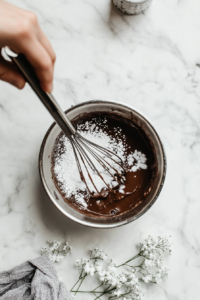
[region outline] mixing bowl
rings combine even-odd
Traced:
[[[158,134],[152,124],[141,113],[129,106],[117,102],[111,101],[94,100],[81,103],[72,107],[65,112],[70,120],[83,113],[96,112],[96,111],[100,112],[104,111],[108,112],[117,113],[127,118],[131,118],[135,122],[143,129],[151,141],[154,149],[158,167],[158,173],[154,181],[151,191],[141,204],[132,210],[118,216],[98,218],[98,217],[87,216],[77,211],[64,201],[61,195],[57,189],[52,178],[51,167],[51,156],[55,141],[61,130],[56,123],[53,123],[47,132],[42,143],[39,156],[39,171],[44,188],[49,198],[58,209],[67,217],[76,222],[90,227],[101,228],[113,228],[127,224],[135,220],[146,212],[151,207],[158,197],[162,189],[164,183],[166,172],[166,158],[162,143]]]

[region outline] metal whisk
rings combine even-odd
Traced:
[[[71,136],[70,140],[74,151],[76,161],[80,175],[81,179],[85,184],[91,196],[96,197],[100,196],[104,197],[108,194],[105,190],[99,191],[91,175],[90,170],[95,174],[97,174],[102,180],[109,191],[114,193],[116,192],[105,180],[94,163],[90,158],[87,153],[88,152],[103,168],[119,185],[125,181],[125,177],[122,175],[125,175],[125,170],[123,166],[123,163],[120,157],[111,151],[96,144],[86,139],[78,133],[76,131],[75,134]],[[89,178],[97,193],[92,193],[88,185],[84,175],[82,169],[78,156],[79,156],[85,168]],[[121,170],[121,172],[116,169],[113,165],[106,160],[106,158],[112,160],[115,164],[119,166]],[[116,159],[112,158],[115,157]]]
[[[69,139],[73,148],[76,161],[81,180],[84,182],[89,192],[92,197],[106,196],[108,191],[115,193],[117,188],[114,189],[104,178],[96,165],[96,163],[103,167],[103,168],[112,178],[119,185],[125,181],[125,170],[123,166],[123,162],[120,157],[113,152],[98,145],[88,140],[79,134],[76,130],[55,99],[52,94],[46,93],[41,89],[39,81],[32,67],[26,59],[24,55],[20,54],[19,55],[10,50],[10,48],[7,47],[3,48],[4,53],[4,57],[10,58],[22,73],[29,84],[53,117],[64,133]],[[99,191],[92,177],[92,173],[98,175],[105,184],[105,189]],[[96,192],[92,192],[84,175],[86,173]],[[115,167],[119,165],[119,170]],[[114,164],[114,167],[111,163],[111,160]],[[85,168],[85,172],[83,171],[83,167]]]

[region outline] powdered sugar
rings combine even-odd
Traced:
[[[89,194],[87,189],[85,183],[81,181],[75,158],[73,149],[71,144],[67,137],[61,134],[56,144],[54,151],[54,165],[53,170],[58,183],[59,188],[66,198],[74,200],[84,210],[88,207]],[[147,169],[146,158],[145,154],[141,153],[140,151],[128,152],[128,146],[126,143],[126,136],[121,133],[122,129],[118,127],[114,129],[114,138],[103,130],[107,128],[107,122],[106,118],[100,123],[94,119],[90,122],[86,122],[78,126],[77,130],[84,138],[113,152],[120,157],[124,164],[124,168],[128,171],[135,172],[140,169]],[[108,172],[88,153],[87,153],[106,182],[111,187],[117,186],[118,184]],[[98,175],[93,172],[92,174],[92,178],[98,190],[100,191],[106,187],[104,182]],[[79,156],[80,163],[89,188],[93,193],[96,190],[90,181]],[[122,170],[119,165],[115,164],[112,160],[106,159],[112,167],[114,167],[119,172],[123,171]],[[122,183],[119,187],[119,190],[123,195],[125,186]],[[108,170],[114,175],[113,169]],[[112,158],[116,160],[116,156]]]
[[[139,169],[147,169],[146,160],[147,162],[146,156],[142,153],[139,151],[135,150],[133,154],[132,152],[129,156],[128,154],[127,160],[128,166],[132,166],[130,170],[133,172],[137,171]],[[134,163],[135,161],[135,165]]]

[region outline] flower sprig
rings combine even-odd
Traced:
[[[61,262],[64,258],[66,256],[70,254],[71,254],[71,252],[72,248],[68,242],[66,242],[62,244],[61,241],[54,241],[48,240],[47,242],[48,246],[45,246],[41,248],[41,255],[43,255],[48,256],[51,261],[54,262]]]
[[[171,248],[172,245],[170,239],[160,237],[156,240],[150,236],[140,245],[138,254],[134,256],[122,264],[118,265],[112,260],[109,260],[105,252],[97,248],[91,249],[89,259],[83,258],[76,261],[76,265],[79,271],[79,276],[78,280],[70,291],[74,293],[90,293],[94,294],[96,300],[105,295],[110,300],[120,299],[127,300],[142,300],[146,291],[141,287],[140,282],[151,283],[158,283],[168,275],[169,270],[164,265],[164,256],[167,254],[171,254],[172,249]],[[99,286],[89,291],[83,291],[79,289],[87,276],[95,276],[99,281]],[[137,260],[137,264],[132,264],[133,260]]]

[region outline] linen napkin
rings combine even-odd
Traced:
[[[63,282],[59,282],[56,271],[53,265],[46,255],[26,262],[8,271],[0,273],[0,299],[3,300],[61,300],[72,300],[72,299]]]

